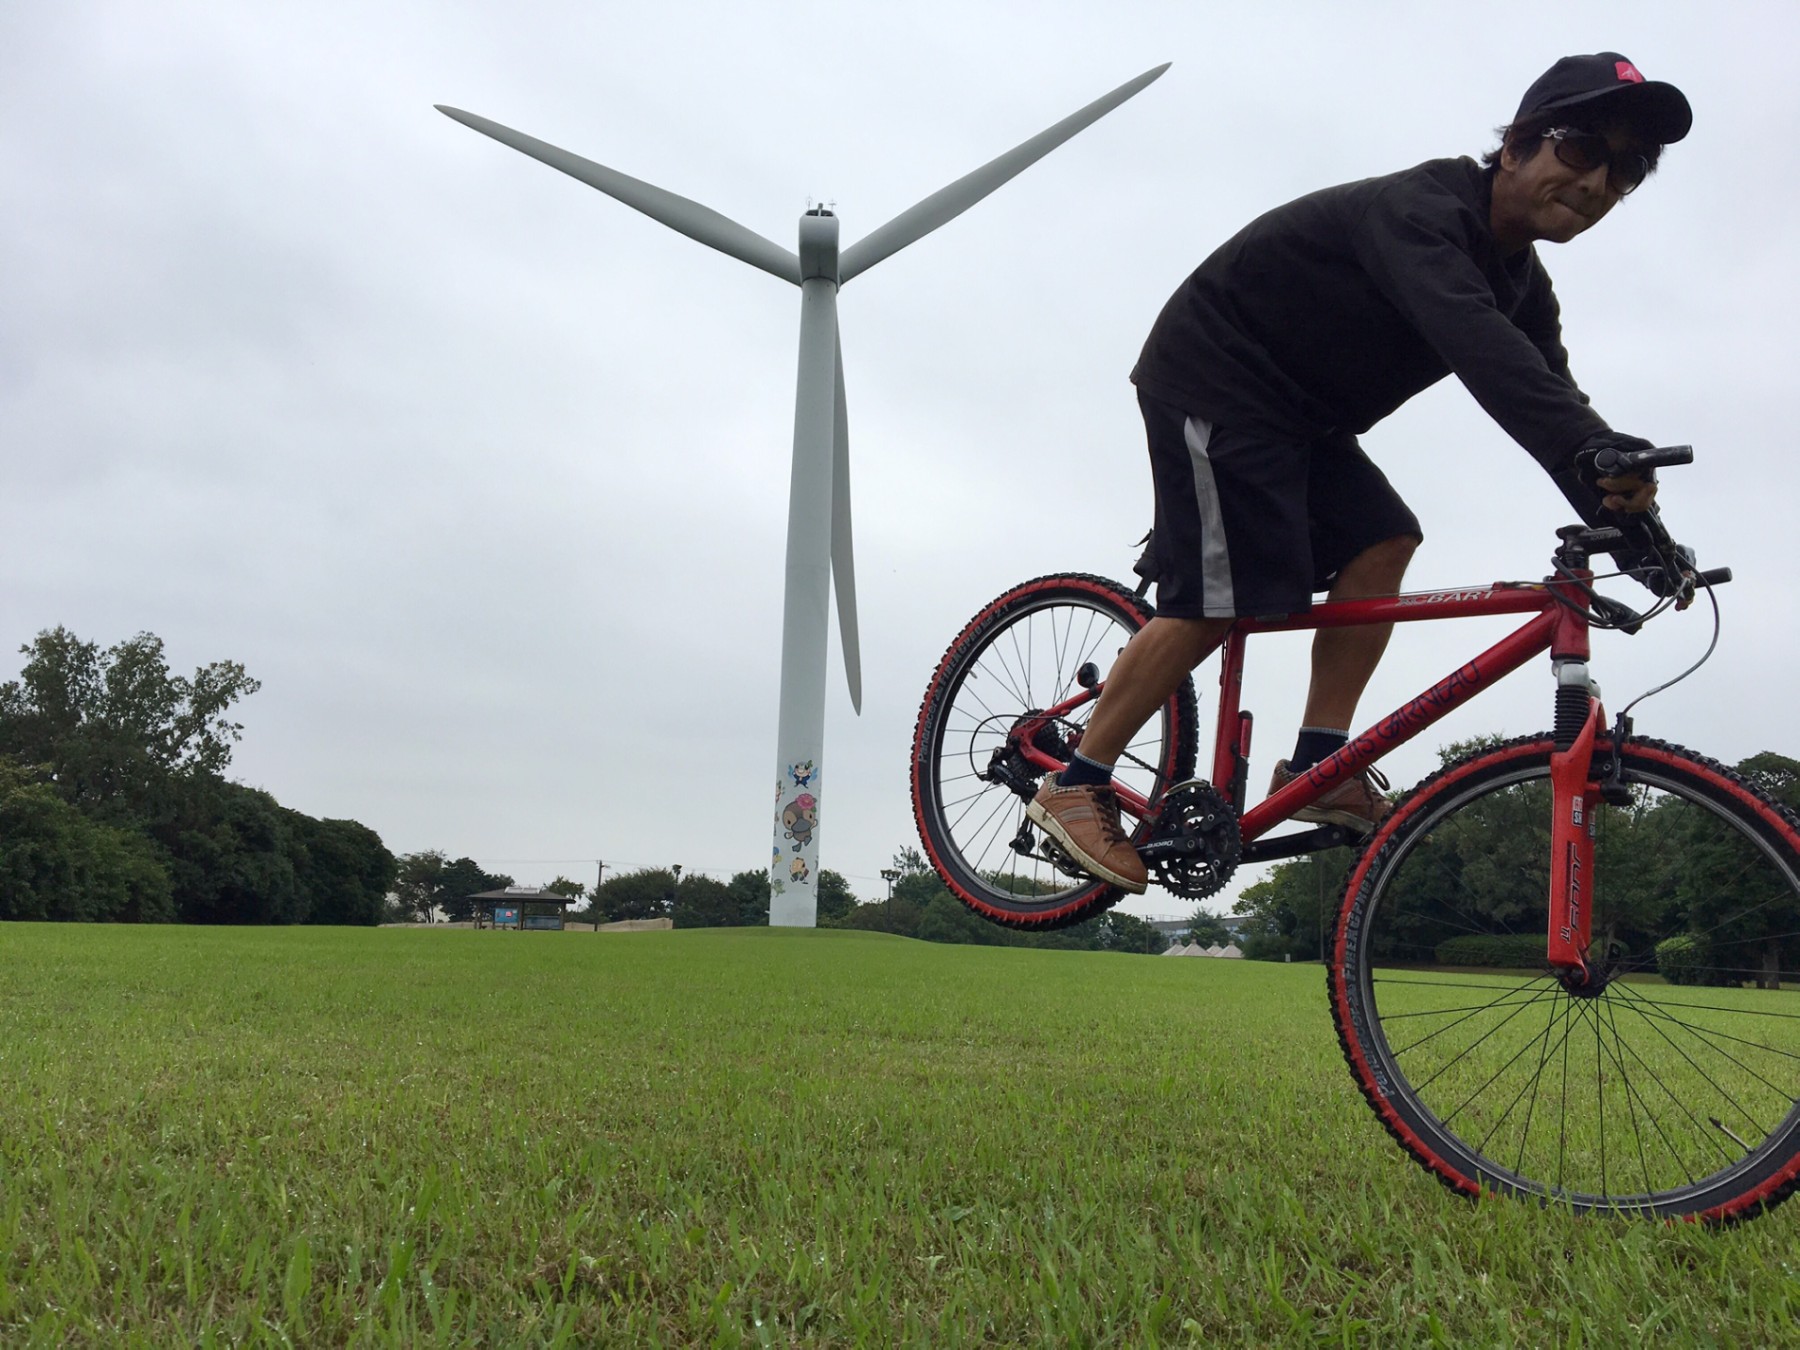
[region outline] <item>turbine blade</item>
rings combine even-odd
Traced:
[[[1002,155],[914,205],[845,250],[841,259],[840,285],[956,217],[1055,148],[1150,84],[1170,67],[1167,62],[1130,81]]]
[[[855,591],[847,425],[847,405],[841,344],[836,345],[835,400],[833,427],[832,511],[831,556],[843,655],[853,709],[860,715],[861,696],[860,649]]]
[[[441,113],[463,124],[599,190],[680,233],[796,285],[800,283],[798,256],[717,212],[688,199],[636,179],[475,114],[444,105],[435,105]]]

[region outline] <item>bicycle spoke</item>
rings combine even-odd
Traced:
[[[1627,1046],[1633,1056],[1651,1079],[1663,1092],[1675,1108],[1685,1115],[1693,1127],[1696,1136],[1707,1139],[1717,1145],[1699,1119],[1695,1117],[1684,1098],[1670,1087],[1656,1068],[1637,1051],[1635,1046]],[[1730,1161],[1727,1153],[1724,1160]],[[1694,1183],[1690,1176],[1690,1185]]]
[[[1594,1045],[1595,1053],[1594,1057],[1597,1116],[1600,1123],[1598,1134],[1600,1160],[1601,1194],[1608,1194],[1607,1175],[1605,1116],[1605,1091],[1600,1024],[1597,1008],[1591,1008],[1586,1011],[1592,1022],[1595,1035]]]
[[[1466,1059],[1480,1046],[1496,1034],[1536,1000],[1519,1005],[1497,1025],[1471,1043],[1448,1062],[1442,1065],[1427,1079],[1414,1085],[1417,1090],[1422,1091],[1446,1072]]]
[[[1404,1047],[1393,1049],[1394,1056],[1399,1057],[1468,1021],[1479,1013],[1506,1006],[1508,998],[1518,990],[1507,990],[1499,997],[1484,1005],[1473,1005],[1468,1008],[1435,1009],[1415,1014],[1390,1015],[1386,1020],[1390,1023],[1407,1017],[1420,1016],[1443,1016],[1456,1012],[1464,1012],[1462,1016]],[[1516,1006],[1522,1007],[1556,995],[1560,991],[1550,988],[1538,991]]]
[[[1692,1056],[1682,1047],[1658,1024],[1658,1019],[1645,1017],[1646,1024],[1660,1036],[1718,1096],[1722,1100],[1729,1104],[1752,1129],[1762,1129],[1732,1095],[1719,1085],[1717,1081],[1693,1060]],[[1636,1011],[1636,1006],[1625,999],[1621,1001]]]
[[[1800,1055],[1750,1041],[1710,1028],[1672,1018],[1662,1017],[1666,1021],[1687,1031],[1697,1039],[1711,1046],[1721,1055],[1775,1093],[1792,1095],[1792,1090],[1772,1082],[1732,1054],[1721,1042],[1729,1041],[1800,1061]],[[1648,1021],[1650,1016],[1642,1011],[1644,1006],[1656,1006],[1648,1001],[1625,998],[1624,1002]]]
[[[1444,1016],[1455,1013],[1472,1013],[1489,1010],[1496,1006],[1504,1006],[1501,999],[1487,1004],[1471,1005],[1461,1005],[1404,1013],[1388,1013],[1383,1021],[1391,1023],[1422,1017],[1433,1017]],[[1456,1023],[1449,1024],[1445,1029],[1458,1024],[1466,1018],[1459,1018]],[[1540,997],[1556,992],[1552,990],[1538,996]]]
[[[1547,1021],[1540,1052],[1538,1067],[1535,1073],[1521,1088],[1521,1092],[1530,1090],[1524,1127],[1521,1134],[1519,1149],[1513,1168],[1515,1175],[1522,1172],[1525,1153],[1529,1140],[1531,1124],[1540,1094],[1537,1089],[1541,1084],[1545,1065],[1550,1053],[1549,1038],[1555,1021]],[[1555,1019],[1564,1023],[1563,1040],[1568,1037],[1572,1008],[1566,1003],[1558,1012]]]
[[[1528,1050],[1535,1039],[1534,1037],[1525,1042],[1497,1069],[1456,1107],[1446,1115],[1441,1118],[1445,1125],[1449,1126],[1458,1115],[1500,1077]],[[1523,1005],[1505,1020],[1509,1022],[1531,1004]],[[1451,1064],[1458,1062],[1474,1049],[1476,1045],[1471,1045],[1467,1051]],[[1441,1075],[1444,1069],[1440,1069],[1439,1074],[1434,1074],[1433,1079]],[[1421,1089],[1433,1080],[1427,1080],[1426,1084],[1420,1084]],[[1542,1000],[1533,1000],[1534,1005]],[[1446,1064],[1445,1069],[1452,1067]],[[1487,1036],[1480,1039],[1486,1040]]]
[[[1657,1115],[1649,1109],[1648,1103],[1643,1103],[1643,1113],[1656,1131],[1670,1157],[1680,1166],[1689,1185],[1696,1185],[1696,1179],[1662,1125]],[[1646,1194],[1658,1188],[1651,1177],[1641,1133],[1637,1128],[1637,1115],[1634,1108],[1632,1119],[1633,1129],[1637,1144]],[[1642,1097],[1634,1088],[1632,1075],[1628,1072],[1624,1061],[1615,1048],[1615,1060],[1629,1100],[1642,1103]],[[1645,1068],[1651,1079],[1679,1108],[1680,1104],[1652,1065],[1644,1064]],[[1616,1011],[1608,1002],[1607,1014],[1614,1031],[1615,1046],[1634,1050],[1617,1031]]]
[[[1390,977],[1372,979],[1373,984],[1389,984],[1405,988],[1428,987],[1435,987],[1465,989],[1488,989],[1496,986],[1468,980],[1452,981],[1448,980],[1402,979]],[[1395,1014],[1384,1014],[1383,1020],[1392,1020]],[[1550,979],[1549,975],[1534,977],[1537,979]],[[1414,1014],[1400,1014],[1400,1016],[1410,1016]]]

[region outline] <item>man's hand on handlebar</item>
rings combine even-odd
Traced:
[[[1691,446],[1659,447],[1639,438],[1611,431],[1591,438],[1577,455],[1579,473],[1604,493],[1603,506],[1618,515],[1619,524],[1631,546],[1613,550],[1615,562],[1659,597],[1674,597],[1677,609],[1685,608],[1692,599],[1695,581],[1692,553],[1678,546],[1663,526],[1655,506],[1657,465],[1692,462]]]
[[[1654,468],[1627,464],[1630,459],[1655,450],[1653,442],[1622,433],[1609,431],[1590,438],[1583,446],[1578,458],[1585,476],[1605,494],[1602,505],[1608,510],[1630,515],[1640,514],[1653,509],[1657,492]],[[1628,462],[1614,467],[1620,461]]]
[[[1697,586],[1712,587],[1731,581],[1731,568],[1697,569],[1694,551],[1677,543],[1667,530],[1654,503],[1656,468],[1692,463],[1694,450],[1689,445],[1660,446],[1610,431],[1589,440],[1577,454],[1573,468],[1583,481],[1605,491],[1604,507],[1615,516],[1610,527],[1599,531],[1617,540],[1599,545],[1622,569],[1661,598],[1672,599],[1676,609],[1685,609],[1692,601]]]
[[[1653,508],[1657,493],[1656,480],[1633,474],[1597,478],[1596,485],[1605,494],[1602,505],[1607,509],[1629,515],[1645,513]]]

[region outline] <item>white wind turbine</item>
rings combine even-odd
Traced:
[[[569,175],[697,241],[801,287],[802,299],[794,438],[787,539],[771,915],[773,925],[815,925],[824,712],[831,578],[835,578],[842,647],[852,704],[860,713],[861,683],[853,565],[845,389],[835,299],[841,285],[957,216],[1040,158],[1144,88],[1169,68],[1166,63],[1139,76],[911,207],[839,254],[837,218],[820,206],[800,216],[798,256],[711,209],[484,118],[455,108],[437,105],[445,115]]]

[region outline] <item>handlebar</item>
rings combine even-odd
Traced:
[[[1641,470],[1690,464],[1694,457],[1693,447],[1689,445],[1673,445],[1634,451],[1612,448],[1603,448],[1586,452],[1580,457],[1582,470],[1594,477],[1612,477]]]
[[[1624,568],[1659,596],[1672,597],[1682,606],[1693,598],[1695,588],[1725,584],[1733,578],[1729,567],[1698,570],[1693,550],[1678,543],[1669,533],[1656,507],[1640,513],[1608,513],[1613,528],[1582,531],[1587,548],[1612,552]],[[1583,452],[1577,460],[1579,472],[1586,480],[1691,463],[1695,457],[1692,445],[1673,445],[1634,451],[1609,447]],[[1632,612],[1620,605],[1624,615]]]

